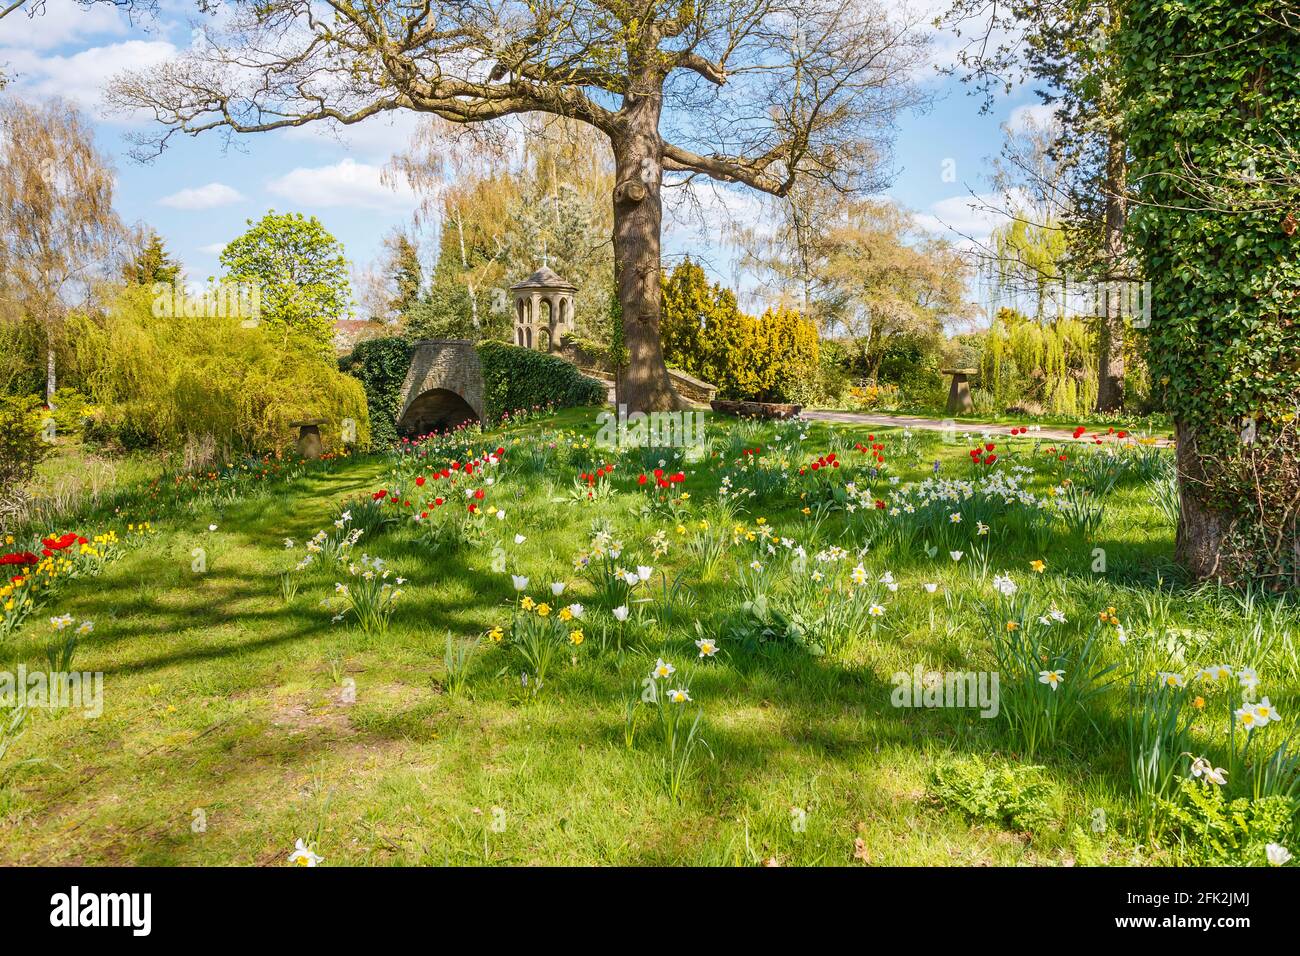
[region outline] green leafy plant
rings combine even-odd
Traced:
[[[1039,830],[1053,821],[1055,816],[1051,807],[1054,791],[1050,783],[1042,779],[1040,766],[999,763],[989,764],[976,755],[966,758],[942,763],[932,771],[929,792],[933,799],[974,819],[1022,831]]]
[[[1171,798],[1162,802],[1164,831],[1178,841],[1176,853],[1182,863],[1195,866],[1224,865],[1266,865],[1266,845],[1282,841],[1290,831],[1297,804],[1284,796],[1269,796],[1256,799],[1242,797],[1228,801],[1221,787],[1184,778]]]
[[[31,479],[37,465],[49,454],[52,446],[42,436],[41,402],[33,397],[18,397],[0,396],[0,494]]]

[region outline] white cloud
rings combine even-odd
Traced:
[[[218,256],[224,249],[227,243],[217,242],[200,247],[200,251],[209,255]]]
[[[665,232],[682,236],[691,234],[712,239],[718,245],[726,244],[733,229],[739,227],[756,230],[765,235],[771,232],[762,195],[749,188],[730,187],[702,176],[674,185],[667,180],[662,193],[665,214]]]
[[[5,71],[14,81],[14,91],[34,99],[59,97],[77,103],[100,121],[121,120],[121,117],[108,115],[103,107],[102,93],[110,78],[126,68],[141,69],[155,65],[174,56],[177,48],[165,41],[130,40],[125,42],[89,48],[68,56],[42,56],[30,48],[0,48],[0,63],[5,64]],[[7,23],[12,14],[0,23]]]
[[[968,248],[977,243],[986,243],[995,228],[1011,220],[1007,212],[1014,208],[1029,208],[1032,204],[1030,197],[1014,189],[1009,193],[989,192],[954,196],[932,203],[925,212],[917,214],[916,221],[921,227],[962,247]]]
[[[400,110],[375,115],[357,124],[345,125],[332,121],[320,121],[285,130],[284,135],[287,139],[312,141],[340,145],[364,159],[382,162],[395,153],[406,149],[421,120],[421,115],[409,110]]]
[[[212,182],[203,186],[184,189],[158,200],[158,204],[177,209],[190,210],[205,210],[242,201],[245,197],[232,187],[218,182]]]
[[[129,30],[129,21],[119,9],[107,4],[97,4],[87,7],[81,6],[70,0],[47,0],[39,14],[31,15],[39,7],[31,3],[0,20],[0,45],[18,50],[42,50],[51,49],[92,36],[122,36]]]
[[[1050,124],[1056,113],[1055,107],[1045,104],[1025,104],[1013,108],[1005,124],[1008,129],[1014,132],[1024,132],[1031,126],[1042,128]]]
[[[386,211],[401,211],[413,209],[417,203],[415,193],[403,182],[397,182],[390,186],[382,181],[382,170],[379,166],[359,163],[349,158],[335,164],[312,168],[301,167],[271,181],[267,187],[270,192],[303,207],[350,207]]]

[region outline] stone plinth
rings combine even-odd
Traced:
[[[301,458],[315,460],[320,458],[323,452],[323,446],[319,426],[327,422],[323,419],[309,419],[309,420],[290,422],[290,427],[299,427],[299,435],[297,443],[297,452]]]
[[[973,413],[973,403],[970,391],[969,378],[979,372],[975,369],[943,369],[940,374],[949,375],[952,379],[946,410],[949,415],[969,415]]]

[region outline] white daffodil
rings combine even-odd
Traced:
[[[1272,721],[1280,721],[1281,718],[1267,696],[1254,706],[1254,712],[1258,721],[1260,726],[1265,726]]]
[[[1235,676],[1230,666],[1226,665],[1217,665],[1202,669],[1197,675],[1207,681],[1230,680]]]
[[[1203,778],[1209,782],[1222,786],[1226,784],[1226,771],[1222,768],[1215,768],[1205,757],[1198,757],[1193,760],[1190,771],[1194,778]]]
[[[209,532],[215,532],[219,527],[215,524],[211,524],[207,527]]]
[[[1234,711],[1234,716],[1240,725],[1249,732],[1259,726],[1259,718],[1252,706],[1244,706]]]
[[[871,617],[882,617],[885,613],[885,609],[883,606],[876,604],[872,604],[869,608],[868,612]]]
[[[94,623],[90,620],[83,620],[77,629],[77,634],[83,636],[91,633],[94,629]]]
[[[52,627],[57,631],[61,631],[70,626],[73,622],[73,618],[69,613],[64,615],[52,617],[49,619]]]
[[[298,839],[293,852],[288,858],[290,863],[298,866],[315,867],[325,859],[309,848],[302,839]]]
[[[1169,688],[1181,688],[1185,686],[1185,679],[1181,674],[1174,672],[1160,672],[1158,676],[1159,683],[1163,686]]]
[[[1052,607],[1047,613],[1039,617],[1039,623],[1045,626],[1050,626],[1055,623],[1066,623],[1066,617],[1058,608]]]
[[[958,512],[950,513],[949,518],[950,523],[956,524],[962,522],[962,515]]]
[[[699,657],[703,658],[712,657],[718,652],[718,647],[716,643],[706,638],[695,641],[695,644],[699,650]]]
[[[995,575],[993,582],[994,589],[1004,596],[1010,597],[1015,594],[1018,588],[1012,578],[1008,575]]]
[[[867,572],[862,564],[858,564],[851,572],[851,578],[854,584],[862,585],[866,583],[867,577]]]
[[[652,677],[658,679],[670,677],[677,670],[673,665],[659,658],[652,672]]]
[[[1048,685],[1054,692],[1064,678],[1064,670],[1044,670],[1039,673],[1039,682]]]
[[[292,550],[295,546],[295,541],[291,538],[284,538],[284,546],[286,550]]]
[[[673,703],[682,703],[691,702],[692,699],[686,689],[671,689],[667,691],[668,700]]]
[[[1238,673],[1239,682],[1241,687],[1249,691],[1253,690],[1259,685],[1259,678],[1255,669],[1250,667],[1244,667]]]

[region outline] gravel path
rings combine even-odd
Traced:
[[[943,420],[914,416],[809,410],[804,410],[801,417],[811,420],[941,431],[949,427]],[[989,423],[955,422],[956,434],[1000,434],[1009,435],[1013,425]],[[1072,430],[1057,428],[1043,427],[1035,436],[1061,442],[1074,441]],[[1159,447],[1171,447],[1173,443],[1169,439],[1161,437],[1154,443]],[[1088,434],[1095,434],[1095,429],[1089,429]]]

